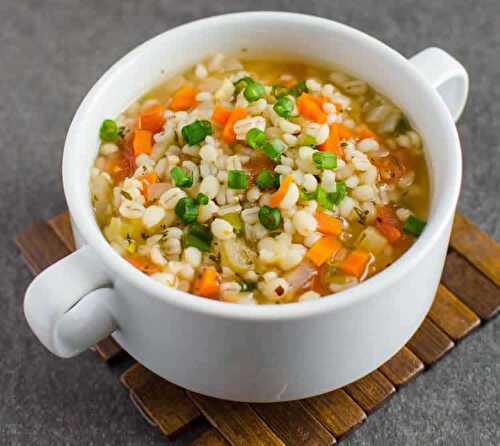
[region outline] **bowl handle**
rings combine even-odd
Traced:
[[[53,264],[38,275],[27,289],[24,301],[24,310],[26,318],[32,330],[46,348],[56,355],[65,358],[74,356],[90,347],[116,330],[117,326],[111,310],[111,303],[116,297],[114,289],[110,287],[110,281],[100,261],[89,246],[84,246],[75,252]]]
[[[467,99],[469,86],[469,80],[468,75],[463,65],[449,54],[441,49],[434,47],[430,47],[420,52],[411,58],[410,61],[417,69],[438,92],[450,111],[452,117],[456,122],[462,113]]]

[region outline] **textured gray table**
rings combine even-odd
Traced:
[[[157,445],[167,443],[157,430],[147,425],[138,414],[112,372],[91,351],[73,360],[59,360],[44,350],[28,329],[21,312],[21,299],[31,276],[19,257],[13,242],[14,233],[34,219],[50,217],[65,208],[59,171],[64,138],[73,114],[85,93],[111,63],[138,44],[163,30],[200,17],[234,11],[273,9],[309,13],[339,20],[374,35],[408,56],[430,45],[440,46],[456,56],[469,70],[471,81],[469,102],[459,125],[464,151],[464,183],[459,208],[494,237],[500,240],[500,187],[500,4],[499,0],[368,1],[219,0],[215,1],[88,0],[84,2],[56,1],[0,0],[0,57],[0,150],[2,173],[0,177],[0,250],[0,445]],[[344,444],[418,445],[425,444],[459,445],[500,444],[500,318],[470,336],[432,369],[402,390],[357,431],[346,439]]]

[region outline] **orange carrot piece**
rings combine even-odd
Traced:
[[[139,129],[134,132],[133,144],[134,154],[136,157],[141,154],[150,154],[152,150],[152,137],[153,133],[151,131]]]
[[[147,191],[148,187],[153,184],[159,181],[159,179],[158,175],[154,172],[150,172],[146,174],[139,177],[138,176],[138,180],[140,180],[142,184],[142,188],[143,192]]]
[[[246,108],[240,107],[236,107],[231,113],[224,127],[223,134],[223,138],[225,142],[230,143],[234,142],[236,139],[236,135],[233,128],[235,123],[240,120],[245,118],[248,112],[247,112]]]
[[[147,274],[151,274],[156,273],[162,270],[155,264],[145,256],[136,256],[134,257],[125,257],[125,259],[135,267],[141,271]]]
[[[221,279],[220,276],[214,268],[208,266],[203,272],[197,279],[194,284],[193,289],[193,293],[200,296],[210,298],[216,298],[219,292]]]
[[[198,91],[194,88],[187,85],[180,88],[174,95],[170,104],[170,109],[174,111],[188,110],[189,109],[195,107],[197,103],[196,98]]]
[[[163,115],[165,108],[163,105],[159,104],[151,107],[142,112],[139,118],[139,128],[144,130],[148,130],[154,133],[156,133],[160,131],[165,123],[166,120]]]
[[[364,125],[357,129],[357,135],[360,140],[368,138],[371,138],[378,139],[378,135],[370,129],[365,125]]]
[[[299,113],[306,118],[316,122],[322,124],[326,122],[327,116],[319,104],[320,98],[316,98],[311,95],[306,93],[302,93],[297,100],[297,105]]]
[[[286,195],[292,182],[293,178],[291,175],[287,175],[281,183],[279,189],[271,196],[270,201],[270,206],[275,208],[279,206],[280,203]]]
[[[322,151],[335,153],[338,157],[343,157],[344,153],[343,149],[340,144],[339,128],[338,124],[334,123],[330,125],[330,130],[329,135],[326,141],[322,144],[317,147]]]
[[[338,128],[338,134],[340,139],[348,139],[352,137],[353,135],[353,133],[351,129],[342,124],[337,124]]]
[[[307,258],[318,267],[327,261],[334,255],[337,253],[342,246],[341,242],[337,238],[330,236],[325,236],[320,239],[313,244],[306,254],[306,258]]]
[[[341,220],[336,217],[327,214],[323,212],[316,212],[315,217],[317,221],[318,225],[317,230],[323,234],[336,235],[340,234],[342,230],[342,224]]]
[[[377,214],[375,224],[376,229],[392,244],[397,243],[401,239],[403,235],[402,230],[402,225],[396,213],[394,207],[387,205],[377,207]]]
[[[224,126],[227,122],[232,112],[232,110],[226,108],[220,105],[215,106],[215,107],[211,118],[213,122],[221,126]]]
[[[370,255],[368,252],[361,250],[355,250],[350,252],[344,260],[338,266],[340,270],[346,274],[357,277],[359,279],[364,273],[370,259]]]

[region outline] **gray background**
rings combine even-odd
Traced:
[[[217,1],[87,0],[83,2],[0,0],[0,154],[1,158],[0,193],[0,271],[0,445],[63,445],[88,444],[111,445],[155,445],[168,443],[157,430],[146,424],[129,401],[126,392],[115,376],[120,371],[103,365],[94,353],[88,352],[73,360],[57,359],[42,348],[28,329],[21,311],[21,299],[31,276],[18,255],[13,242],[14,233],[34,219],[51,217],[65,208],[60,176],[60,165],[64,137],[75,110],[85,94],[102,73],[118,58],[146,39],[171,27],[202,17],[226,12],[258,9],[298,11],[335,19],[366,31],[409,56],[430,45],[440,46],[460,59],[470,72],[471,88],[468,105],[458,126],[464,149],[464,182],[459,208],[487,232],[500,240],[500,202],[498,198],[500,177],[500,2],[496,0],[428,1],[401,0],[381,1],[259,1]],[[394,445],[411,444],[500,444],[500,318],[470,336],[432,369],[400,391],[359,429],[345,440],[346,445],[369,444]],[[199,423],[196,431],[204,430],[205,424]]]

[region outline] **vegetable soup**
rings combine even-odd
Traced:
[[[429,199],[428,175],[420,138],[402,112],[365,82],[341,72],[297,64],[262,61],[241,61],[234,57],[217,54],[156,87],[114,119],[105,119],[100,129],[100,150],[91,174],[91,193],[96,219],[110,245],[131,264],[160,283],[207,298],[236,303],[264,304],[314,300],[334,294],[365,280],[393,263],[411,246],[424,229]]]

